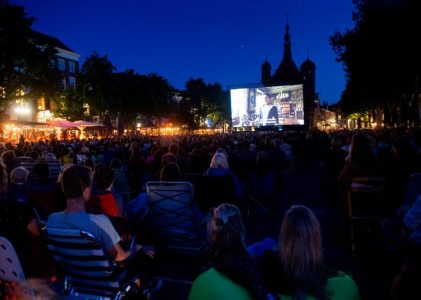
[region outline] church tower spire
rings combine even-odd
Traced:
[[[262,64],[261,69],[261,81],[265,86],[269,86],[271,82],[271,65],[266,58],[265,62]]]
[[[291,41],[291,37],[289,32],[290,26],[289,28],[288,18],[287,21],[285,28],[284,41],[284,47],[283,60],[292,60]]]
[[[272,85],[278,85],[299,84],[302,82],[299,70],[295,64],[292,57],[292,48],[291,41],[290,28],[288,20],[288,14],[287,16],[287,22],[285,27],[284,42],[284,49],[283,58],[280,64],[272,77]]]

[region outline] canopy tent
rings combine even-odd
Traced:
[[[77,127],[83,128],[90,127],[105,127],[105,125],[103,124],[92,122],[80,120],[73,122],[74,126]]]
[[[84,132],[83,132],[85,128],[90,127],[105,127],[105,125],[103,124],[92,122],[82,120],[78,120],[78,121],[73,122],[74,126],[75,126],[81,130],[81,137],[79,138],[84,138]]]
[[[47,121],[48,126],[56,128],[58,133],[57,136],[57,137],[60,141],[61,137],[61,129],[76,127],[72,122],[62,118],[55,118]]]
[[[65,128],[76,127],[76,125],[72,122],[69,121],[65,119],[60,118],[56,118],[54,119],[50,119],[47,123],[49,126],[54,127],[61,128]]]

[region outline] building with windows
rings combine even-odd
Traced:
[[[69,88],[76,88],[77,78],[79,70],[79,61],[80,55],[67,46],[58,39],[49,35],[32,30],[30,34],[30,40],[41,48],[48,46],[53,47],[56,51],[54,58],[51,62],[50,67],[54,68],[60,72],[61,78],[58,84],[60,92],[64,98],[65,91]],[[29,92],[22,87],[22,90],[17,92],[15,105],[10,105],[8,113],[9,121],[31,122],[44,123],[51,118],[51,113],[54,112],[54,102],[44,97],[40,97],[36,99],[24,100],[24,96]]]

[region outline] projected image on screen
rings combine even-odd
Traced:
[[[297,125],[304,125],[303,100],[303,85],[288,85],[284,86],[279,86],[230,89],[231,101],[232,123],[233,127],[246,127],[251,126],[255,127],[264,126]]]

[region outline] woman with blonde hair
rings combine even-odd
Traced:
[[[230,171],[229,170],[229,165],[226,157],[223,153],[217,152],[213,155],[210,165],[210,169],[222,169]],[[209,171],[209,169],[207,170]]]
[[[318,300],[325,299],[348,300],[355,300],[359,299],[358,289],[352,278],[342,272],[328,272],[324,262],[323,245],[322,241],[320,224],[313,212],[305,206],[299,205],[294,205],[286,213],[281,226],[277,253],[266,252],[262,265],[262,270],[266,281],[271,291],[276,292],[282,295],[288,295],[295,300],[303,300],[310,296]]]
[[[207,199],[202,202],[207,203],[207,204],[203,210],[206,211],[211,207],[217,206],[219,204],[224,202],[239,203],[244,199],[244,192],[243,187],[237,176],[233,173],[231,171],[225,154],[217,151],[213,156],[209,167],[204,174],[204,181],[200,187],[205,187],[202,192],[202,199]]]

